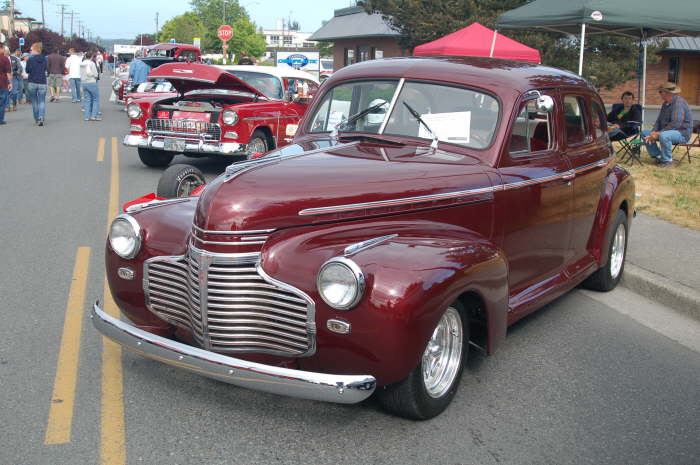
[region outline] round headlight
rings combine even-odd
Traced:
[[[121,214],[114,219],[110,227],[109,240],[110,245],[113,251],[122,258],[129,259],[133,258],[138,254],[141,244],[141,232],[140,227],[136,220],[131,216],[127,214]]]
[[[137,119],[141,117],[142,113],[142,111],[140,105],[133,103],[132,103],[127,106],[127,115],[132,119]]]
[[[119,90],[121,87],[121,81],[117,79],[113,81],[112,87],[114,91],[119,91]]]
[[[237,123],[238,119],[238,115],[235,111],[231,110],[225,110],[223,113],[222,118],[223,122],[227,125],[233,125]]]
[[[332,307],[338,310],[348,310],[356,305],[359,301],[364,293],[365,281],[364,276],[358,265],[353,261],[343,257],[335,257],[322,265],[317,278],[317,286],[319,293],[324,301]]]

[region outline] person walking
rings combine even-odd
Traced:
[[[672,167],[672,152],[674,144],[685,143],[690,139],[693,127],[693,119],[691,111],[686,101],[680,96],[681,90],[675,83],[668,82],[659,86],[658,90],[663,101],[662,107],[652,130],[644,130],[641,134],[644,139],[648,154],[655,159],[658,166],[663,168]],[[657,141],[662,147],[657,146]]]
[[[14,52],[13,73],[13,90],[15,93],[15,99],[13,100],[14,106],[16,111],[16,104],[21,102],[24,94],[23,78],[24,72],[23,60],[20,48],[18,47]],[[17,66],[15,69],[15,63],[16,62]]]
[[[48,84],[50,96],[50,102],[58,101],[60,98],[61,89],[63,82],[63,75],[65,70],[66,58],[60,55],[56,47],[47,58],[48,66]]]
[[[8,56],[6,56],[8,48],[0,44],[0,125],[5,125],[6,123],[4,119],[8,96],[12,89],[12,64]]]
[[[42,55],[42,46],[41,42],[37,42],[31,45],[31,55],[27,63],[28,84],[29,94],[32,104],[33,113],[35,121],[38,126],[44,126],[45,108],[45,104],[47,89],[47,61],[46,57]]]
[[[82,59],[76,52],[75,48],[70,48],[69,51],[70,55],[65,62],[65,66],[68,70],[68,75],[71,86],[71,91],[72,103],[76,103],[81,101],[80,74]]]
[[[99,117],[100,110],[99,97],[99,89],[97,83],[97,79],[99,75],[96,64],[93,60],[93,52],[89,51],[85,53],[84,58],[81,64],[81,81],[83,93],[83,114],[84,121],[100,121],[102,117]]]

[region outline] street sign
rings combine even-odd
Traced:
[[[230,40],[233,36],[234,35],[232,27],[227,25],[221,25],[217,30],[217,34],[218,38],[224,41]]]
[[[25,40],[22,36],[20,39],[19,37],[19,46],[22,47],[25,45]]]
[[[199,48],[201,48],[201,38],[197,37],[196,36],[193,40],[193,45]]]

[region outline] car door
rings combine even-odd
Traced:
[[[607,171],[608,159],[610,155],[609,140],[606,129],[606,116],[601,104],[589,95],[563,92],[566,145],[566,157],[575,175],[573,182],[574,189],[573,193],[574,199],[572,213],[572,231],[570,243],[572,258],[570,274],[582,270],[593,261],[588,252],[587,246],[594,225],[594,221]]]
[[[538,111],[536,101],[538,93],[530,92],[520,104],[517,116],[511,125],[510,139],[501,157],[499,170],[503,187],[503,246],[509,265],[509,286],[511,297],[511,307],[527,300],[547,286],[546,282],[561,272],[569,257],[570,215],[573,198],[570,165],[563,153],[562,141],[559,135],[561,106],[555,104],[551,112]],[[542,95],[547,95],[557,102],[557,92],[541,90]]]

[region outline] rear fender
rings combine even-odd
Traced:
[[[592,233],[587,248],[600,267],[606,265],[608,257],[605,252],[608,242],[608,226],[615,218],[618,211],[623,207],[626,211],[628,232],[631,225],[631,220],[635,210],[635,187],[634,180],[628,171],[617,165],[609,170],[601,195]]]
[[[305,369],[328,370],[329,365],[342,372],[368,372],[376,376],[381,385],[396,382],[406,377],[417,365],[435,326],[448,305],[466,293],[477,295],[483,304],[488,334],[487,351],[492,353],[505,337],[507,300],[507,268],[502,253],[487,239],[473,231],[452,225],[426,221],[364,221],[351,224],[336,224],[321,228],[298,228],[273,234],[264,247],[262,261],[263,269],[274,278],[297,287],[309,295],[316,303],[317,355],[299,362]],[[316,278],[321,265],[330,258],[343,255],[347,246],[366,240],[386,236],[382,242],[346,256],[359,265],[366,279],[365,293],[357,306],[347,311],[335,310],[323,301],[316,288]],[[351,324],[351,335],[339,335],[327,329],[327,319],[341,319]]]

